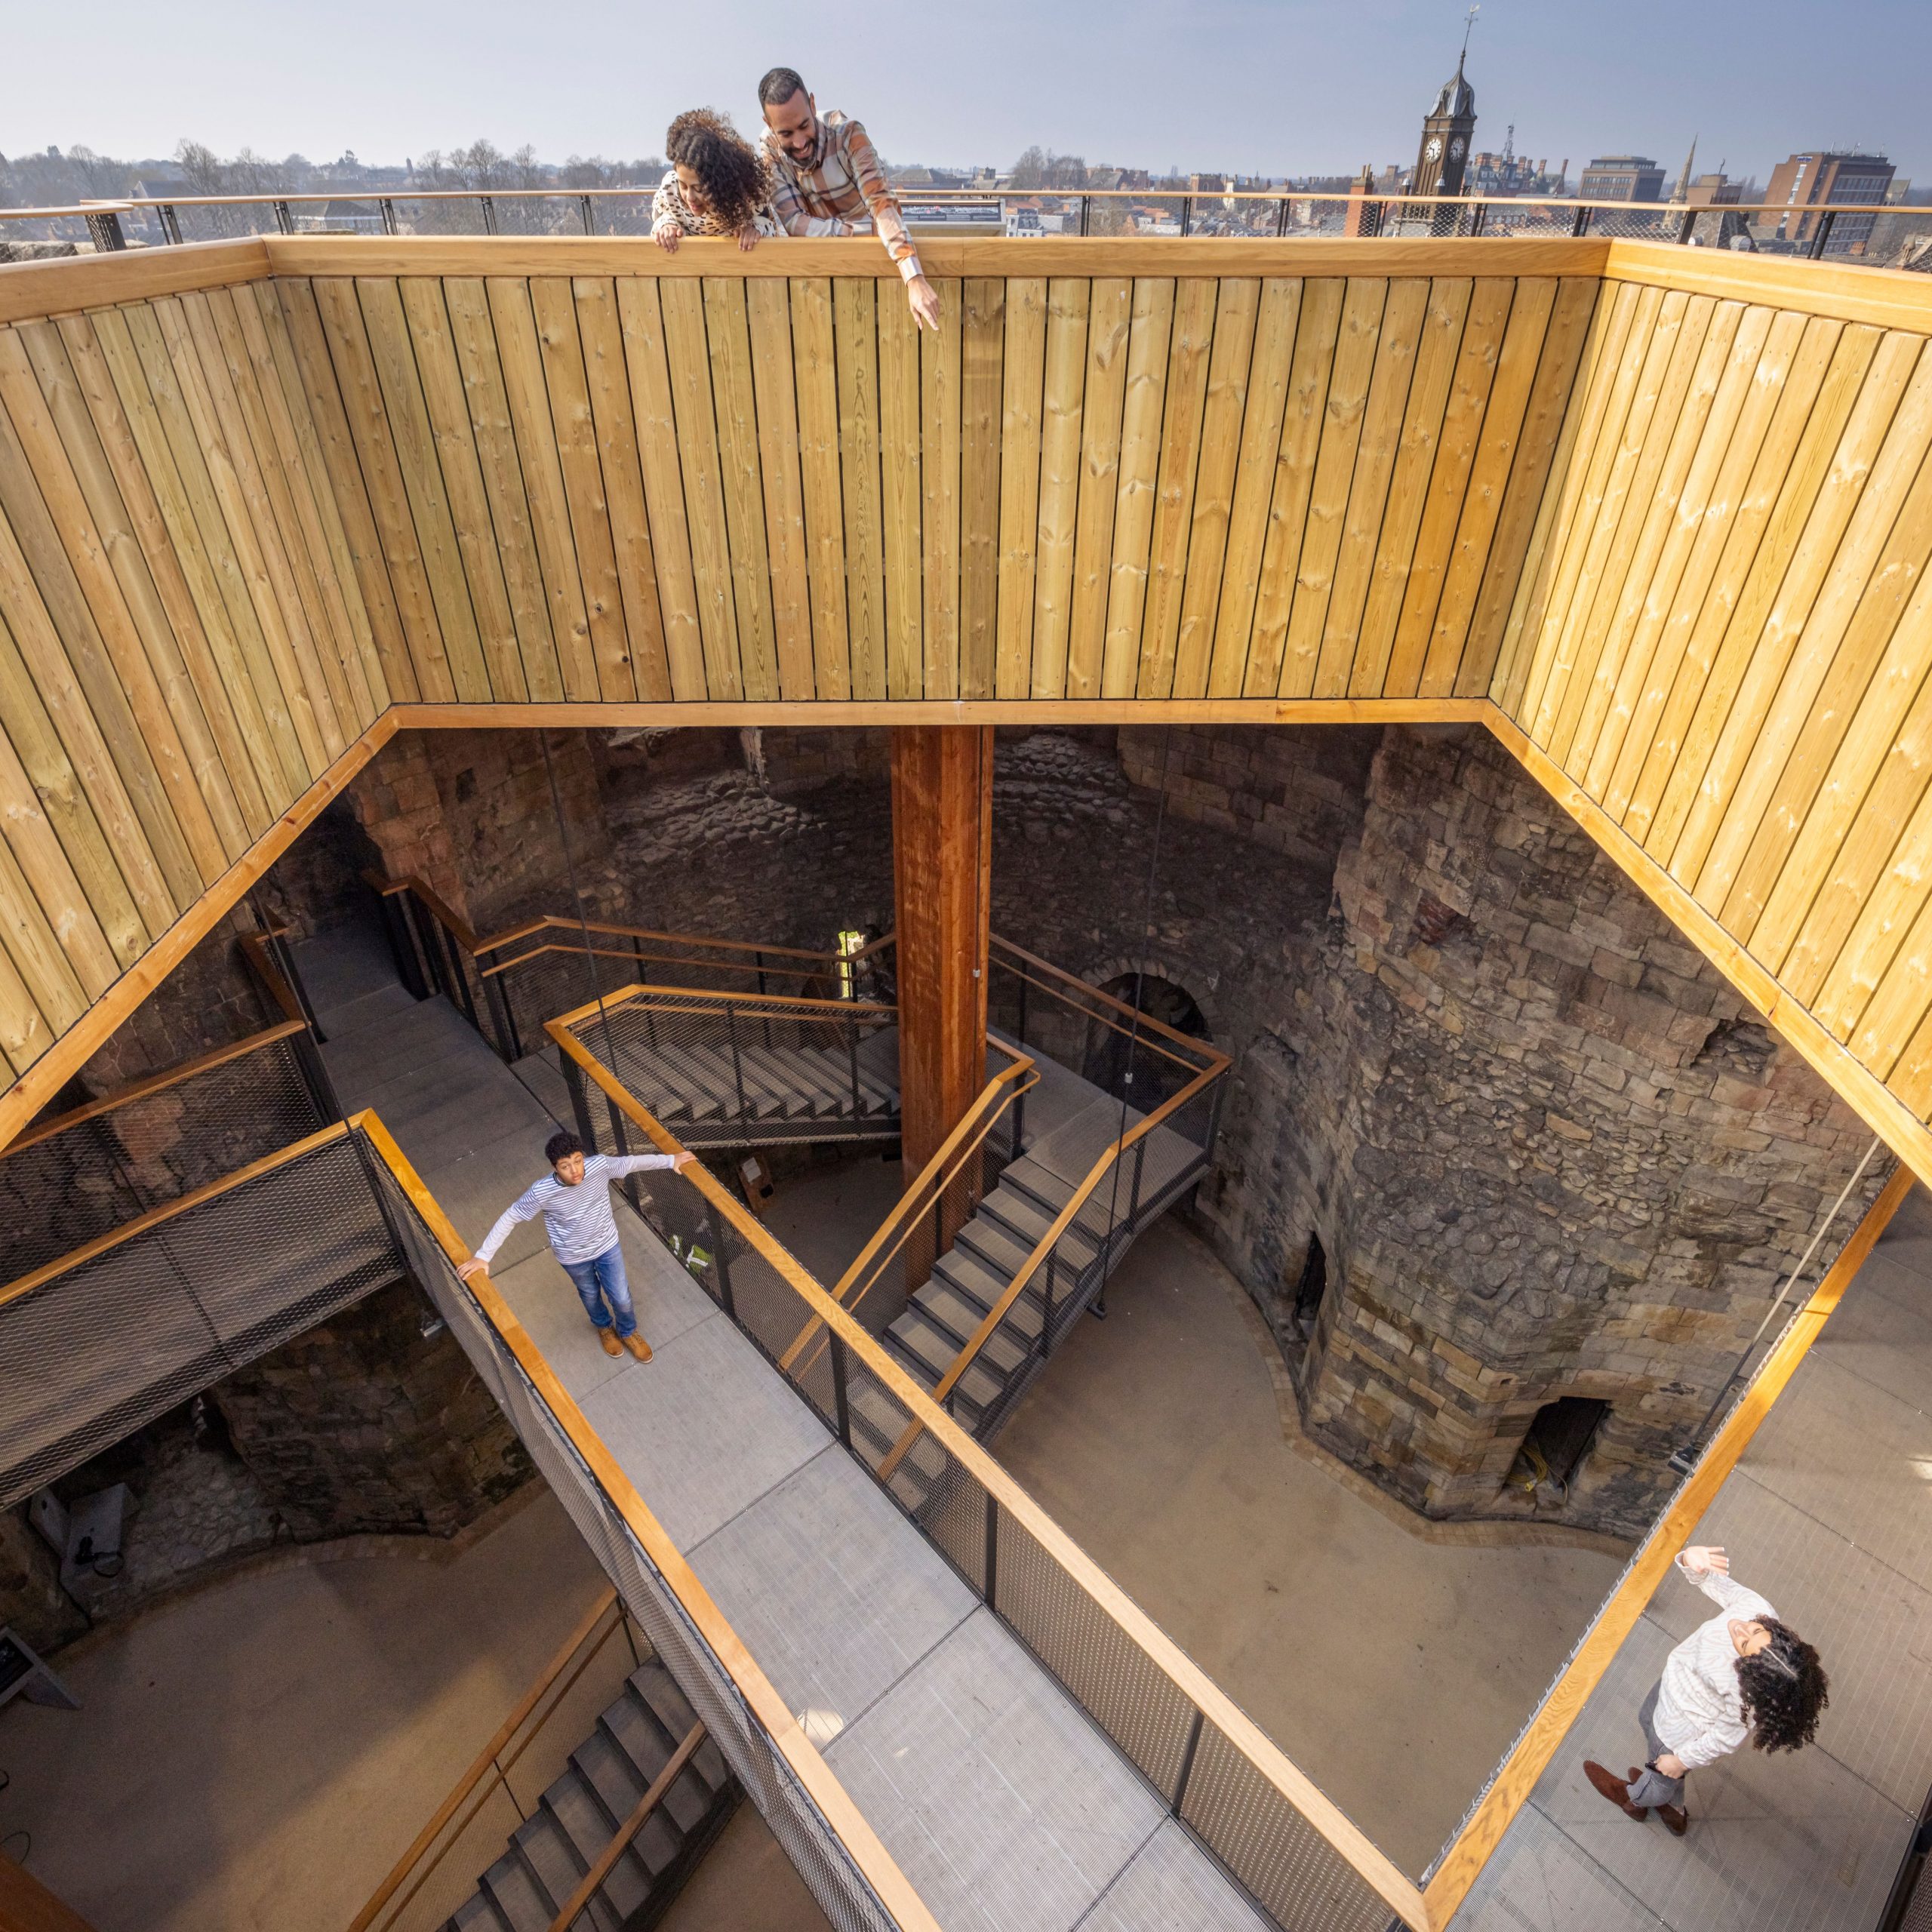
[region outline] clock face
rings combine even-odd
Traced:
[[[1442,150],[1442,144],[1439,138],[1432,136],[1426,143],[1424,152],[1426,158],[1432,162],[1440,158]]]
[[[1449,147],[1449,155],[1452,160],[1460,159],[1464,152],[1465,145],[1463,138],[1459,136],[1452,138]]]

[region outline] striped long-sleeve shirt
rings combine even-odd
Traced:
[[[618,1235],[610,1201],[610,1184],[635,1173],[673,1169],[675,1157],[666,1155],[609,1156],[593,1154],[586,1158],[584,1180],[568,1186],[552,1174],[535,1182],[503,1212],[475,1251],[475,1258],[488,1265],[515,1226],[540,1214],[543,1217],[550,1244],[560,1263],[589,1261],[618,1244]]]
[[[782,229],[791,235],[839,236],[863,232],[868,226],[877,232],[903,279],[909,282],[922,274],[915,248],[897,203],[890,190],[874,148],[860,123],[835,111],[817,116],[817,142],[811,162],[801,164],[791,158],[768,130],[764,137],[764,151],[774,177],[773,207]]]

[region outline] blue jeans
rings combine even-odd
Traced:
[[[637,1324],[628,1288],[620,1244],[614,1246],[586,1262],[558,1262],[576,1287],[592,1324],[600,1329],[611,1327],[614,1315],[615,1332],[621,1340],[635,1333]]]

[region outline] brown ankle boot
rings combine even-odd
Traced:
[[[648,1362],[652,1359],[652,1351],[640,1333],[634,1332],[624,1339],[624,1345],[639,1362]]]
[[[1660,1804],[1657,1808],[1659,1817],[1673,1835],[1681,1838],[1687,1832],[1687,1811],[1684,1807]]]
[[[1634,1805],[1629,1802],[1628,1781],[1616,1778],[1607,1769],[1592,1761],[1585,1761],[1583,1768],[1590,1784],[1601,1795],[1617,1805],[1632,1820],[1642,1822],[1648,1815],[1647,1808]]]
[[[621,1353],[621,1346],[612,1328],[601,1326],[597,1331],[601,1347],[607,1355],[614,1358]]]

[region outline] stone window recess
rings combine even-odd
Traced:
[[[1551,1491],[1558,1500],[1567,1500],[1572,1478],[1587,1454],[1611,1406],[1606,1401],[1564,1396],[1544,1405],[1534,1417],[1506,1481],[1534,1497]]]
[[[1305,1342],[1312,1340],[1321,1303],[1328,1284],[1325,1251],[1318,1235],[1311,1232],[1303,1267],[1295,1291],[1293,1311],[1294,1325]]]

